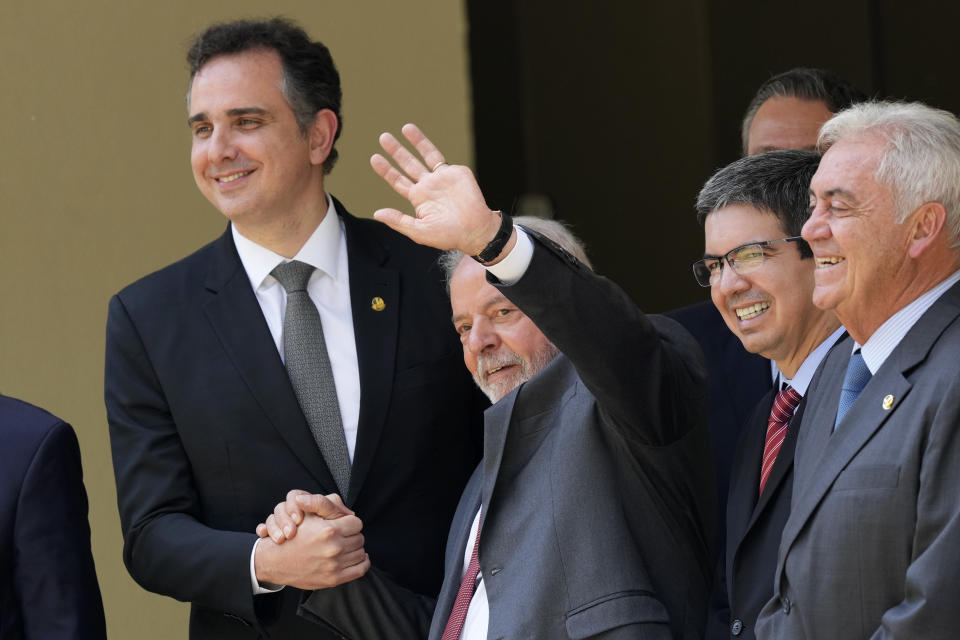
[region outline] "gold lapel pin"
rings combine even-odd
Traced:
[[[883,398],[882,403],[882,408],[885,410],[890,410],[893,406],[895,399],[893,395],[889,394]]]
[[[386,305],[384,299],[378,296],[371,299],[371,307],[373,310],[378,312],[384,310]]]

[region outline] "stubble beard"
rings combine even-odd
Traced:
[[[484,394],[490,399],[491,403],[497,402],[521,384],[531,379],[552,361],[559,351],[552,343],[548,343],[547,347],[533,354],[531,360],[527,361],[515,352],[507,351],[502,353],[482,354],[477,359],[477,373],[472,374],[474,381]],[[485,374],[480,374],[495,368],[508,365],[519,365],[518,369],[511,375],[492,382],[487,379]]]

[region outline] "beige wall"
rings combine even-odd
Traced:
[[[0,391],[43,406],[72,423],[81,441],[95,556],[111,638],[186,638],[187,606],[145,592],[131,580],[122,564],[120,534],[102,395],[103,341],[106,306],[110,295],[131,281],[194,250],[223,231],[225,221],[197,192],[188,167],[189,140],[183,96],[186,86],[185,49],[192,35],[213,21],[262,15],[263,3],[244,0],[221,4],[181,0],[150,2],[110,0],[3,0],[0,4],[0,194]],[[335,2],[277,0],[271,11],[291,17],[330,47],[343,78],[345,131],[339,145],[341,159],[326,184],[356,215],[367,216],[378,207],[403,204],[368,168],[379,132],[415,120],[438,142],[451,162],[472,160],[465,14],[461,3],[446,0]]]

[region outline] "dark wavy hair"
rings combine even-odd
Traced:
[[[294,114],[302,134],[306,134],[320,110],[329,109],[337,116],[338,124],[334,137],[335,143],[342,130],[341,102],[342,94],[339,75],[328,48],[320,42],[311,40],[304,30],[288,19],[276,17],[268,20],[258,21],[242,20],[216,24],[209,27],[194,40],[187,53],[187,59],[190,69],[190,88],[195,75],[207,62],[216,57],[256,50],[274,50],[280,57],[283,73],[281,89]],[[338,152],[332,147],[323,165],[324,174],[329,173],[338,158]],[[188,88],[187,99],[189,104],[190,93]]]

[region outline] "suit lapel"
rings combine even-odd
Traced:
[[[772,389],[761,399],[741,436],[742,450],[737,454],[736,459],[741,468],[735,469],[732,475],[727,506],[727,531],[728,549],[737,550],[748,530],[755,510],[759,480],[761,461],[764,446],[767,421],[773,401],[774,393]],[[731,562],[734,554],[730,553]]]
[[[481,495],[482,504],[489,508],[504,452],[504,447],[518,393],[521,386],[487,409],[484,414],[484,453],[482,462],[483,474],[483,481]]]
[[[347,503],[351,505],[358,495],[369,472],[386,418],[393,384],[399,316],[399,276],[396,270],[384,266],[390,255],[372,233],[366,232],[335,198],[335,206],[344,223],[348,249],[349,283],[361,392],[358,432]],[[387,303],[380,311],[373,310],[372,303],[374,297],[381,297]]]
[[[216,249],[205,286],[213,295],[204,306],[205,313],[227,354],[270,421],[296,456],[316,479],[325,491],[336,491],[336,485],[313,438],[296,398],[262,312],[235,248],[229,228],[216,244]]]
[[[529,458],[549,430],[542,427],[544,421],[555,422],[555,409],[566,401],[567,396],[575,392],[576,370],[567,358],[561,354],[556,357],[538,374],[486,410],[484,416],[484,442],[482,502],[485,506],[484,527],[493,526],[498,515],[494,499],[495,492],[502,479],[509,479]],[[535,432],[540,438],[529,439],[526,435]]]

